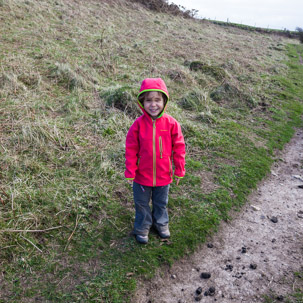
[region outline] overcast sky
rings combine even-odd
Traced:
[[[295,30],[297,26],[303,28],[303,0],[250,0],[252,1],[244,0],[174,0],[169,2],[184,6],[188,9],[195,9],[199,10],[198,15],[203,18],[214,20],[225,21],[229,20],[229,22],[244,24],[254,26],[266,28]]]

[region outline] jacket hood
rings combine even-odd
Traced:
[[[147,114],[144,108],[139,99],[139,96],[146,92],[155,91],[161,92],[167,97],[167,101],[164,106],[164,108],[160,115],[159,114],[158,118],[162,116],[166,108],[168,100],[169,100],[169,95],[165,82],[160,78],[147,78],[142,81],[142,82],[139,93],[137,97],[138,101],[138,103],[142,111]]]

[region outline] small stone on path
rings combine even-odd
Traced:
[[[272,216],[270,220],[272,221],[270,222],[277,223],[278,222],[278,218],[274,216],[273,217]]]
[[[293,175],[293,178],[303,181],[303,177],[302,177],[299,175]]]
[[[206,291],[204,292],[204,296],[214,296],[215,294],[215,287],[211,287]]]
[[[200,295],[202,292],[202,288],[200,287],[199,286],[196,290],[196,294]]]
[[[298,211],[297,215],[299,218],[303,218],[303,211],[301,210],[299,211]]]
[[[229,264],[227,264],[225,270],[228,271],[232,271],[233,269],[233,265]]]
[[[255,211],[259,211],[262,209],[260,207],[253,205],[251,205],[251,208]]]
[[[200,276],[202,279],[209,279],[211,276],[211,274],[207,272],[202,272]]]

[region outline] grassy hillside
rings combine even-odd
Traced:
[[[0,0],[0,268],[0,302],[129,302],[138,279],[151,277],[155,269],[191,252],[223,220],[228,220],[228,210],[244,203],[248,194],[267,173],[275,157],[275,150],[280,149],[292,136],[294,126],[302,126],[303,90],[302,45],[283,37],[250,32],[235,28],[226,28],[210,23],[149,11],[138,4],[125,1],[17,0]],[[133,121],[140,113],[136,106],[136,95],[143,77],[159,77],[165,80],[172,98],[167,111],[181,123],[187,146],[187,174],[179,187],[172,185],[169,203],[172,236],[169,242],[162,242],[154,233],[147,246],[139,246],[131,235],[134,213],[131,188],[124,180],[124,142],[126,133]]]

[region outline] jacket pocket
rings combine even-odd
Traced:
[[[162,136],[159,136],[159,145],[160,157],[162,160],[163,156],[163,147]]]
[[[168,157],[169,161],[169,174],[171,178],[173,177],[172,170],[172,166],[171,159],[172,158]]]

